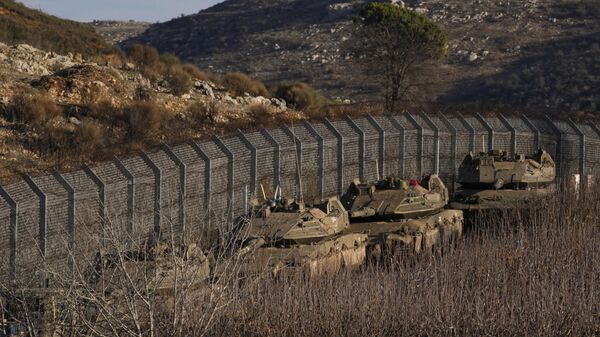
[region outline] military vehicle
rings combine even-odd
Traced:
[[[337,271],[342,268],[354,268],[363,264],[366,254],[365,244],[367,240],[367,235],[359,233],[342,233],[349,225],[349,215],[337,197],[331,197],[321,204],[310,207],[306,206],[303,202],[288,198],[279,198],[261,203],[253,200],[253,208],[248,217],[241,219],[235,239],[241,243],[241,248],[238,252],[239,256],[250,255],[252,260],[248,269],[256,272],[267,269],[276,274],[286,267],[302,267],[310,276],[317,276]]]
[[[530,202],[546,196],[554,190],[555,170],[555,163],[549,154],[541,148],[534,156],[519,154],[510,157],[506,152],[499,150],[492,150],[487,153],[483,152],[476,155],[470,152],[460,164],[457,181],[461,186],[453,197],[452,208],[466,210],[489,209],[500,209],[527,206]]]
[[[0,336],[46,336],[67,335],[67,331],[76,327],[63,326],[61,320],[67,315],[72,323],[76,321],[95,322],[98,314],[97,306],[110,306],[110,310],[127,312],[126,303],[114,304],[120,302],[116,298],[125,298],[127,294],[135,292],[140,296],[157,296],[162,304],[173,303],[173,292],[177,286],[178,291],[210,291],[207,281],[210,275],[209,259],[197,245],[193,244],[186,245],[173,252],[170,246],[160,243],[152,246],[144,245],[144,248],[118,253],[97,252],[87,271],[68,282],[74,288],[55,288],[51,285],[46,288],[25,288],[17,287],[0,289]],[[81,311],[73,310],[73,301],[79,301]],[[81,335],[88,335],[82,332],[88,328],[81,322]]]
[[[448,191],[443,182],[437,175],[425,175],[420,182],[415,179],[408,181],[393,178],[389,178],[372,183],[362,183],[358,180],[354,181],[342,198],[344,204],[349,210],[350,217],[353,222],[350,226],[349,232],[366,233],[369,237],[369,251],[375,258],[383,252],[396,251],[400,249],[418,253],[431,250],[434,246],[452,241],[462,236],[463,216],[462,211],[445,209],[448,203]]]

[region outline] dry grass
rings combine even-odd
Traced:
[[[173,330],[173,307],[155,306],[151,322],[142,322],[143,331],[151,326],[154,334],[165,336],[564,336],[597,336],[600,332],[600,248],[599,222],[600,193],[577,200],[573,194],[565,194],[539,204],[536,210],[513,210],[475,215],[472,219],[473,223],[464,240],[454,248],[429,257],[395,258],[385,265],[370,265],[359,271],[345,271],[333,276],[312,280],[292,271],[275,279],[266,275],[247,278],[237,276],[222,284],[219,292],[212,287],[211,294],[219,293],[219,302],[187,302],[187,308],[174,307],[180,314],[177,329]],[[124,318],[118,323],[124,327],[131,323]]]
[[[577,203],[572,195],[565,195],[541,204],[539,209],[532,211],[511,211],[474,217],[477,227],[471,229],[466,238],[455,250],[427,259],[395,261],[390,269],[371,266],[360,273],[343,273],[332,278],[311,280],[296,276],[279,280],[265,279],[252,285],[236,296],[228,312],[222,315],[211,331],[211,335],[276,336],[483,336],[552,336],[556,335],[597,336],[600,332],[600,237],[598,233],[600,197],[596,196]]]

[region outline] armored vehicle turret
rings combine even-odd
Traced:
[[[499,150],[493,150],[475,155],[471,153],[466,156],[459,168],[457,181],[461,186],[453,197],[452,207],[459,209],[487,209],[521,207],[531,201],[547,195],[554,190],[553,185],[555,178],[555,163],[549,154],[541,148],[534,156],[519,154],[510,157],[506,152]]]
[[[397,219],[417,218],[438,212],[448,204],[448,191],[441,179],[437,175],[425,176],[420,182],[415,179],[409,181],[391,178],[369,184],[364,184],[357,180],[353,182],[342,199],[350,213],[352,219],[366,218]]]
[[[366,250],[365,249],[366,235],[357,233],[341,233],[349,226],[349,219],[348,214],[340,201],[337,197],[333,197],[318,205],[308,207],[302,202],[298,202],[293,199],[281,198],[261,203],[254,201],[254,206],[248,217],[240,221],[239,230],[236,235],[242,246],[238,252],[241,256],[251,254],[252,261],[250,269],[255,270],[267,268],[276,273],[286,266],[306,268],[308,273],[313,276],[335,271],[343,267],[356,267],[364,262]]]
[[[415,179],[405,180],[390,178],[372,183],[362,183],[357,180],[352,183],[342,199],[349,212],[352,222],[349,231],[357,233],[366,233],[369,237],[369,251],[377,256],[382,250],[395,251],[399,248],[417,253],[429,250],[433,247],[460,237],[462,233],[463,217],[462,211],[445,209],[449,198],[447,189],[442,180],[436,175],[425,175],[421,181]]]

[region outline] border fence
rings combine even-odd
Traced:
[[[262,128],[244,133],[239,132],[200,142],[195,141],[172,147],[166,145],[130,158],[113,160],[68,173],[56,173],[33,177],[5,186],[0,186],[0,279],[30,279],[33,285],[44,277],[39,271],[43,263],[68,267],[70,256],[101,250],[108,223],[122,235],[142,240],[156,230],[182,244],[193,234],[208,238],[212,232],[226,231],[236,217],[246,212],[249,198],[264,192],[271,196],[279,185],[284,195],[296,195],[301,190],[306,201],[321,200],[328,196],[341,194],[354,178],[372,182],[377,176],[418,177],[424,172],[438,173],[451,187],[459,165],[466,154],[495,148],[506,150],[509,154],[522,153],[532,154],[540,147],[550,152],[557,163],[558,177],[576,174],[586,180],[600,168],[600,130],[595,124],[519,116],[444,115],[420,113],[305,122],[269,130]]]

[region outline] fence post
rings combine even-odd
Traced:
[[[406,162],[405,158],[406,138],[406,129],[392,116],[393,117],[389,117],[389,119],[392,124],[396,129],[400,130],[400,134],[401,144],[399,148],[400,172],[400,178],[403,179],[405,178],[405,170]]]
[[[299,172],[296,178],[297,193],[297,197],[301,200],[303,196],[301,182],[301,178],[299,175],[303,173],[302,166],[303,157],[302,155],[303,145],[301,141],[295,134],[294,130],[287,125],[284,125],[282,128],[285,133],[290,137],[293,138],[295,146],[296,154],[297,167]]]
[[[438,112],[438,115],[446,127],[450,130],[451,134],[451,145],[452,159],[453,173],[453,177],[457,177],[458,165],[457,161],[458,151],[458,142],[457,138],[458,136],[458,132],[456,128],[452,124],[444,114]]]
[[[579,137],[580,144],[579,149],[579,172],[582,182],[586,172],[585,162],[586,148],[586,135],[572,119],[568,117],[567,121],[570,126],[575,130]]]
[[[592,129],[595,133],[598,138],[600,139],[600,129],[596,124],[595,122],[591,121],[589,121],[588,124]],[[588,186],[593,182],[589,179],[593,178],[588,176],[587,179],[586,186]],[[592,169],[594,173],[597,171],[597,166],[595,165],[593,165]]]
[[[95,172],[91,167],[85,166],[83,170],[86,175],[90,178],[99,190],[99,215],[101,226],[102,231],[101,246],[105,247],[106,241],[106,223],[107,218],[106,199],[106,190],[104,182],[102,180]]]
[[[534,133],[535,145],[537,149],[541,149],[541,142],[540,137],[541,139],[541,134],[539,130],[528,117],[524,114],[523,113],[522,118],[525,123]]]
[[[186,240],[185,241],[186,227],[186,211],[185,202],[186,196],[187,174],[187,167],[185,163],[177,156],[170,146],[165,143],[164,142],[161,146],[163,150],[172,161],[178,166],[180,175],[180,182],[179,180],[180,189],[178,197],[179,209],[178,213],[179,221],[181,228],[181,236],[182,242],[185,246]]]
[[[59,184],[67,191],[68,195],[68,221],[67,228],[69,237],[68,248],[72,252],[75,245],[75,190],[69,182],[58,172],[54,172],[53,175]],[[74,257],[72,253],[69,262],[69,269],[73,270],[74,266]]]
[[[466,120],[462,114],[458,113],[456,114],[459,120],[463,125],[469,132],[470,136],[470,143],[469,147],[471,152],[476,152],[475,147],[475,130],[471,124]]]
[[[412,115],[412,114],[408,112],[404,114],[415,127],[418,133],[417,141],[418,155],[419,160],[418,161],[418,169],[419,174],[422,174],[424,170],[424,129],[416,120]]]
[[[379,152],[378,156],[379,162],[379,171],[378,173],[381,179],[386,179],[385,172],[385,161],[386,139],[386,134],[385,130],[373,116],[369,114],[367,117],[373,126],[378,130],[379,136]]]
[[[29,175],[25,175],[24,178],[27,184],[31,189],[38,197],[40,201],[39,226],[39,232],[40,242],[39,242],[41,254],[44,261],[46,259],[47,251],[47,196]],[[40,275],[40,287],[43,288],[47,287],[45,273],[42,271]]]
[[[162,219],[161,215],[162,197],[162,174],[161,170],[154,162],[145,152],[141,152],[140,155],[141,159],[150,167],[154,174],[155,178],[155,189],[154,212],[154,230],[156,234],[160,237],[162,228],[161,223]]]
[[[503,114],[499,113],[498,112],[498,116],[500,120],[504,125],[510,131],[511,135],[511,150],[513,155],[517,155],[517,135],[515,127],[510,122]]]
[[[365,162],[365,136],[364,132],[350,117],[346,115],[346,119],[350,125],[353,130],[359,134],[359,176],[362,181],[367,181],[365,174],[365,168],[364,170]]]
[[[554,132],[556,137],[557,137],[556,150],[556,155],[555,160],[558,165],[557,175],[561,177],[562,177],[564,173],[563,170],[563,166],[566,164],[563,162],[562,149],[562,133],[558,127],[556,125],[552,119],[550,119],[546,114],[544,117],[545,121],[549,124]]]
[[[133,235],[135,228],[135,178],[133,174],[129,170],[120,159],[115,156],[113,158],[113,162],[119,171],[127,178],[128,196],[127,201],[128,213],[129,221],[127,230],[130,235]]]
[[[211,218],[210,214],[211,206],[212,172],[212,162],[210,158],[201,148],[194,140],[188,143],[196,153],[205,163],[205,169],[204,193],[204,206],[206,210],[207,217],[206,221],[209,229],[211,225]]]
[[[426,113],[422,111],[419,112],[419,113],[421,117],[425,120],[429,127],[433,130],[434,134],[435,159],[434,166],[435,170],[435,174],[439,174],[440,160],[440,142],[439,129]]]
[[[325,159],[324,154],[325,150],[324,145],[324,139],[310,123],[309,121],[305,121],[304,124],[309,131],[313,136],[317,138],[318,142],[318,156],[319,166],[318,171],[319,169],[320,193],[320,200],[323,201],[325,192],[325,168],[324,163]]]
[[[10,277],[13,282],[16,281],[16,275],[17,271],[16,262],[17,238],[18,232],[18,221],[17,217],[18,211],[18,205],[14,199],[10,195],[1,185],[0,188],[0,195],[7,203],[10,207],[10,236],[9,259]]]
[[[325,125],[334,133],[338,141],[338,146],[337,150],[338,154],[337,158],[338,174],[338,194],[344,194],[344,179],[343,175],[344,157],[344,137],[328,118],[325,118],[324,121]]]
[[[488,151],[494,149],[495,132],[493,128],[491,126],[480,113],[476,112],[475,115],[476,119],[485,127],[488,132]]]
[[[245,135],[242,131],[238,129],[237,132],[240,138],[246,147],[250,150],[251,154],[251,185],[250,187],[252,195],[257,195],[258,179],[258,160],[257,156],[258,154],[258,150],[252,143]]]
[[[214,141],[219,148],[225,153],[229,160],[228,167],[228,190],[229,194],[228,201],[228,221],[227,228],[231,228],[233,223],[234,201],[234,192],[235,178],[234,174],[235,170],[235,156],[220,138],[215,136]]]
[[[597,135],[600,139],[600,129],[593,121],[589,121],[588,124],[593,130]]]
[[[281,183],[281,146],[267,129],[261,126],[260,130],[261,132],[275,148],[275,178],[273,182],[273,190],[276,190]]]

